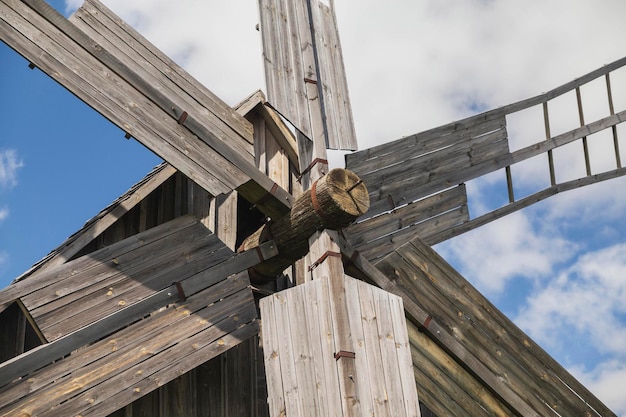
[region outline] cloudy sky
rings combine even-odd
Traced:
[[[622,0],[391,0],[335,0],[360,149],[408,135],[544,92],[626,55],[624,18],[626,3]],[[618,179],[562,194],[440,245],[436,249],[507,314],[622,417],[626,412],[626,180]],[[4,126],[0,138],[0,284],[4,285],[48,252],[157,164],[159,160],[60,88],[5,46],[0,44],[0,118]],[[256,0],[213,1],[108,0],[104,2],[231,105],[264,85]],[[501,205],[507,199],[502,176],[494,175],[468,184],[472,217]],[[542,140],[541,116],[529,114],[510,118],[511,148],[517,148]],[[546,187],[546,161],[536,160],[515,169],[516,186],[522,193]],[[557,180],[569,180],[585,174],[580,149],[570,147],[556,154]],[[590,148],[594,172],[616,167],[607,138],[600,135]],[[584,89],[587,121],[607,110],[600,84]],[[626,69],[615,75],[613,88],[617,111],[626,109]],[[566,114],[571,102],[555,103],[555,130],[579,123]],[[67,15],[81,2],[56,0],[51,4]],[[626,161],[626,129],[621,127],[622,161]]]

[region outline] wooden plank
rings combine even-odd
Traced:
[[[275,216],[279,216],[286,212],[291,201],[288,193],[281,189],[269,193],[274,184],[254,167],[252,162],[241,158],[225,143],[196,119],[190,116],[178,123],[178,116],[164,115],[165,109],[175,107],[151,85],[139,77],[135,77],[130,83],[110,68],[128,75],[128,69],[102,47],[94,47],[95,43],[41,0],[27,0],[38,9],[36,13],[21,3],[11,1],[4,6],[6,10],[0,28],[2,39],[32,62],[99,112],[180,170],[212,194],[216,195],[238,187],[247,198],[256,203],[263,195],[270,194],[272,198],[260,207]],[[159,103],[161,107],[146,97],[142,91],[151,91],[151,97]],[[8,5],[19,11],[20,15],[9,9]],[[115,88],[101,88],[104,84]]]
[[[312,14],[313,32],[316,36],[315,42],[316,54],[316,61],[319,76],[317,85],[322,104],[322,111],[326,132],[326,147],[331,149],[350,150],[358,149],[344,65],[333,2],[330,3],[330,7],[319,1],[310,1],[310,9]]]
[[[390,253],[402,245],[417,237],[427,239],[438,232],[447,230],[468,221],[468,217],[467,206],[461,206],[437,216],[434,216],[426,220],[408,227],[386,236],[360,245],[356,248],[368,259],[374,261]]]
[[[196,305],[191,311],[184,308],[171,316],[180,318],[180,325],[175,325],[168,316],[170,308],[152,318],[146,319],[146,323],[139,322],[131,326],[137,339],[114,339],[118,345],[122,342],[130,344],[116,349],[105,349],[103,359],[82,367],[73,367],[73,372],[68,376],[56,379],[54,384],[47,385],[35,395],[30,396],[0,411],[4,412],[12,410],[30,410],[33,414],[42,415],[49,409],[53,414],[64,408],[68,414],[82,410],[90,406],[95,407],[102,401],[108,402],[111,394],[125,395],[128,403],[140,392],[147,392],[157,387],[164,381],[170,380],[214,356],[214,352],[207,352],[205,348],[229,346],[219,339],[253,318],[256,314],[251,299],[251,294],[244,281],[244,291],[233,292],[232,282],[222,286],[224,290],[216,294],[215,302],[205,309],[208,292],[201,293],[180,307]],[[103,340],[104,345],[100,342],[50,366],[52,368],[65,366],[67,362],[86,360],[89,355],[111,343],[111,338]],[[157,330],[161,336],[141,341]],[[154,328],[145,324],[159,321],[165,319]],[[30,381],[31,385],[38,380],[34,375]],[[142,380],[147,382],[148,388],[140,384]],[[113,409],[119,408],[119,402]],[[169,364],[163,368],[163,363]]]
[[[550,391],[558,390],[558,394],[552,399],[544,400],[549,404],[560,399],[570,402],[574,415],[582,415],[589,411],[589,406],[603,415],[614,415],[604,405],[552,358],[519,329],[509,319],[487,300],[429,247],[423,243],[416,240],[411,245],[422,254],[421,257],[426,256],[430,259],[439,259],[437,263],[443,274],[449,279],[454,281],[454,285],[462,289],[464,294],[468,299],[464,308],[468,311],[473,308],[473,313],[484,326],[496,325],[488,331],[496,335],[500,343],[504,344],[509,343],[509,352],[515,363],[527,363],[525,369],[537,373],[536,383],[543,384],[543,390]],[[482,310],[484,315],[490,319],[482,318],[478,312]],[[504,333],[501,329],[505,329]]]
[[[142,317],[158,308],[178,299],[180,295],[177,284],[167,288],[126,307],[118,312],[102,318],[83,328],[45,345],[35,350],[31,350],[17,359],[0,364],[1,375],[0,386],[5,385],[13,379],[40,367],[74,350],[83,345],[93,341],[105,334],[110,333]],[[242,271],[259,262],[262,256],[269,258],[277,253],[275,247],[272,242],[268,242],[257,250],[245,252],[235,256],[227,261],[201,271],[190,277],[179,282],[180,287],[185,295],[190,296],[211,286],[228,276]]]
[[[77,44],[71,37],[59,30],[37,13],[21,2],[12,1],[8,3],[4,2],[4,12],[0,31],[5,42],[73,93],[121,128],[129,133],[173,165],[201,184],[210,192],[215,195],[234,187],[238,181],[245,181],[245,177],[230,169],[213,150],[204,145],[208,153],[202,155],[198,152],[197,159],[191,160],[183,154],[185,147],[189,153],[198,142],[171,118],[159,119],[161,112],[137,90]],[[222,178],[227,184],[222,184],[220,180],[204,168],[214,165],[229,171],[234,176],[230,179]],[[50,15],[56,16],[54,11],[46,5]],[[186,144],[177,138],[187,138]],[[205,163],[212,159],[212,164]],[[102,88],[109,85],[113,88]]]
[[[104,248],[93,253],[88,257],[81,258],[80,262],[73,263],[71,266],[61,265],[53,268],[45,273],[39,274],[28,279],[19,281],[11,285],[0,291],[0,305],[4,305],[11,302],[17,298],[23,297],[34,292],[53,284],[64,277],[71,276],[73,268],[86,272],[95,267],[104,264],[122,256],[127,253],[147,244],[154,242],[176,232],[182,228],[192,226],[196,221],[192,216],[184,216],[171,222],[155,227],[123,241]],[[88,285],[89,281],[82,285]]]
[[[378,238],[406,228],[419,223],[429,218],[463,205],[467,205],[467,199],[465,185],[461,185],[444,191],[438,194],[409,204],[384,215],[371,218],[352,225],[346,229],[345,234],[349,242],[356,247],[364,243],[372,241]]]

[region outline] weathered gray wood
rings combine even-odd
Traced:
[[[92,254],[88,257],[84,257],[78,262],[71,265],[59,265],[44,273],[33,276],[15,283],[0,291],[0,305],[12,302],[12,300],[25,296],[55,283],[64,277],[71,276],[74,268],[83,272],[89,271],[94,267],[110,262],[128,252],[135,250],[141,246],[155,242],[183,228],[192,226],[197,221],[191,216],[184,216],[169,223],[158,226],[120,242],[104,248]],[[85,280],[81,285],[86,286],[90,285],[90,280]]]
[[[302,285],[292,288],[262,299],[260,304],[262,319],[266,367],[273,383],[268,386],[271,416],[298,414],[304,416],[329,416],[347,412],[341,405],[341,398],[345,393],[338,384],[341,374],[338,362],[349,359],[353,361],[358,372],[353,375],[355,386],[355,395],[352,400],[358,402],[357,415],[364,415],[419,416],[417,394],[410,364],[410,351],[404,320],[402,304],[399,298],[366,284],[345,276],[345,293],[347,320],[344,327],[339,323],[330,296],[334,290],[328,277],[321,277]],[[353,336],[350,345],[337,344],[343,342],[337,337],[330,339],[328,334],[335,334],[339,328]],[[296,325],[293,320],[296,316],[302,318],[303,322]],[[346,352],[355,352],[355,358],[343,356]],[[341,351],[345,351],[337,358],[332,356]]]
[[[6,384],[16,377],[27,374],[31,371],[40,367],[106,334],[110,333],[131,323],[157,309],[181,298],[177,285],[173,285],[163,290],[142,296],[140,301],[129,305],[114,313],[106,315],[100,310],[101,316],[96,318],[92,323],[81,328],[35,350],[30,351],[17,359],[0,364],[1,375],[0,386]],[[181,274],[179,284],[185,296],[190,296],[218,282],[228,276],[246,269],[260,261],[260,253],[269,258],[277,253],[275,245],[270,242],[255,250],[235,256],[225,262],[210,266],[188,278]],[[67,332],[80,326],[72,324]]]
[[[146,39],[116,16],[97,0],[91,0],[84,3],[69,19],[75,26],[96,42],[122,64],[118,70],[121,76],[130,78],[139,77],[152,86],[158,86],[159,93],[176,106],[162,109],[167,112],[172,112],[172,116],[179,118],[183,110],[200,121],[220,139],[228,143],[240,157],[249,159],[252,154],[252,127],[235,111],[214,95],[187,73],[150,44]],[[152,98],[159,98],[150,88],[141,91]]]
[[[110,412],[128,403],[141,392],[148,392],[167,381],[207,360],[236,343],[241,339],[228,340],[224,337],[238,328],[254,330],[256,326],[254,319],[256,314],[246,279],[219,283],[220,291],[211,288],[191,297],[178,308],[170,307],[121,331],[119,335],[111,336],[47,367],[33,375],[29,381],[30,388],[26,387],[24,381],[19,381],[1,394],[7,398],[18,398],[11,395],[24,388],[31,390],[38,385],[37,395],[32,395],[0,409],[3,414],[29,410],[33,414],[44,415],[48,412],[69,415],[93,407],[100,416],[108,406]],[[60,378],[58,372],[65,368],[72,370],[70,374]],[[54,380],[55,384],[45,384],[44,375]],[[81,367],[76,364],[85,361],[91,364]],[[101,358],[94,362],[94,355]],[[111,349],[111,342],[117,348]]]
[[[270,193],[274,183],[258,171],[251,162],[239,157],[230,146],[215,136],[216,133],[205,127],[192,116],[180,119],[169,114],[171,103],[146,81],[134,75],[117,59],[47,5],[39,0],[28,0],[38,11],[31,10],[22,3],[12,1],[3,4],[4,12],[0,27],[0,35],[5,42],[114,123],[176,167],[212,194],[216,195],[237,188],[252,202],[258,202],[265,194],[271,196],[259,207],[278,218],[289,208],[290,195],[280,188]],[[114,71],[118,71],[132,79],[131,83]],[[144,95],[149,93],[152,100]]]
[[[356,140],[344,71],[336,69],[343,69],[343,64],[337,31],[334,10],[318,1],[298,2],[294,3],[282,0],[263,0],[259,2],[260,14],[260,29],[262,38],[268,98],[273,105],[304,134],[314,140],[322,139],[325,146],[336,149],[356,149]],[[309,117],[309,113],[318,113],[323,124],[323,130],[319,131],[312,125],[316,123],[317,117]]]

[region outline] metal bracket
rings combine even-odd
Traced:
[[[355,354],[356,353],[347,351],[341,350],[333,355],[336,360],[338,360],[343,357],[348,358],[355,358]]]
[[[312,271],[316,268],[322,263],[330,256],[331,257],[335,257],[340,258],[342,257],[341,253],[329,251],[327,251],[317,260],[308,267],[308,272]]]

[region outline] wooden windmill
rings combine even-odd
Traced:
[[[603,404],[448,265],[430,246],[562,191],[622,175],[616,127],[626,116],[613,108],[610,73],[626,64],[625,58],[540,96],[347,156],[347,170],[327,171],[326,148],[356,149],[333,7],[321,1],[260,0],[268,98],[258,91],[232,110],[96,0],[89,0],[67,21],[41,0],[0,0],[0,39],[165,161],[0,294],[0,416],[296,416],[336,415],[423,416],[615,416]],[[607,128],[613,132],[617,169],[587,176],[575,181],[557,184],[551,151],[578,140],[588,162],[587,137]],[[511,202],[503,208],[470,220],[464,182],[504,168]],[[508,148],[506,115],[537,106],[543,111],[546,139],[512,153]],[[547,154],[551,186],[522,200],[515,197],[511,167],[529,158]],[[556,137],[550,133],[549,101],[571,90],[576,93],[581,126]],[[610,115],[595,121],[584,120],[581,87],[598,78],[605,78]]]

